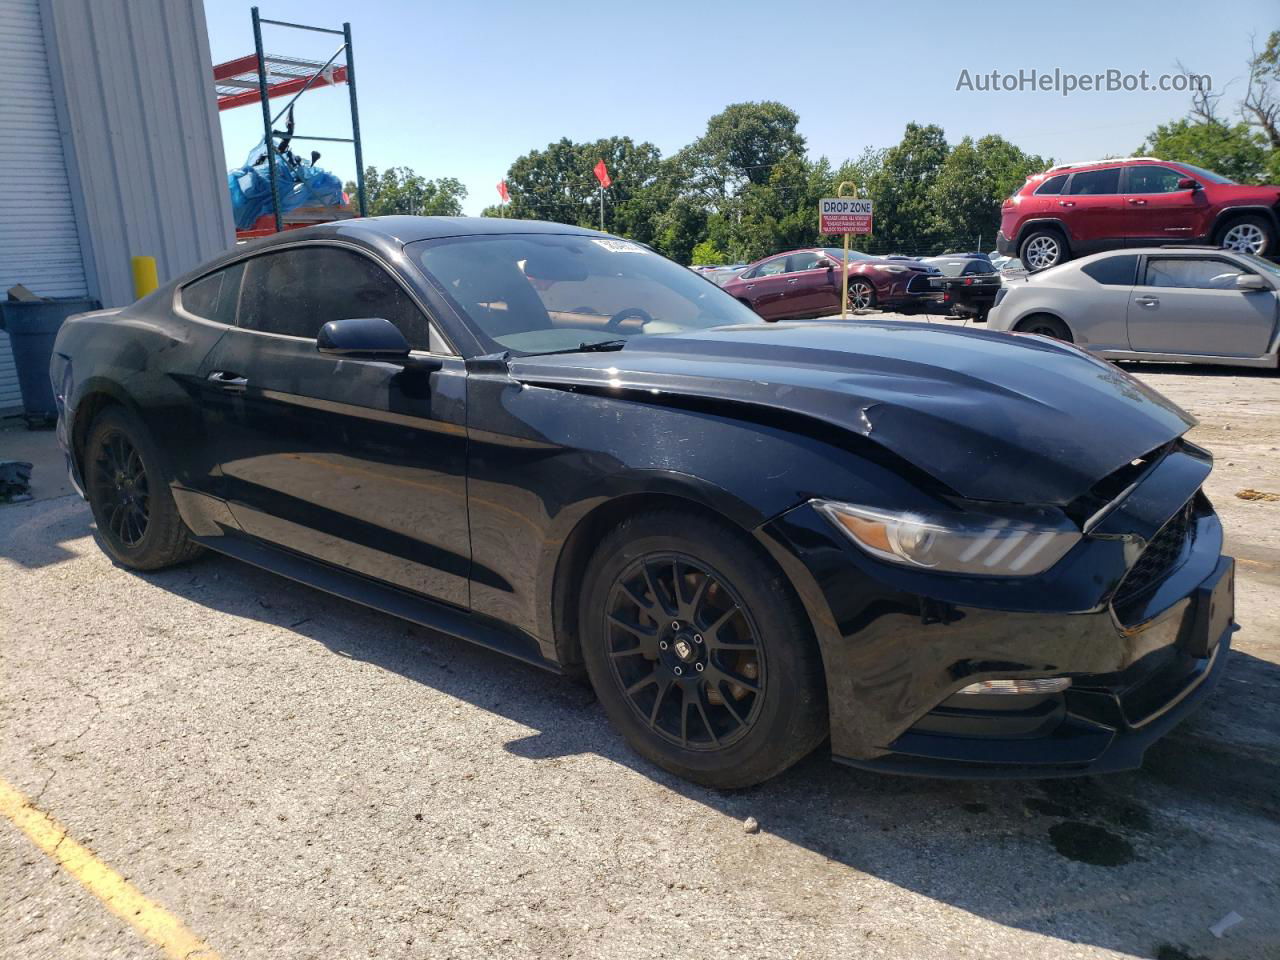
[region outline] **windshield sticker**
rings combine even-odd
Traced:
[[[609,238],[591,238],[593,243],[611,252],[618,253],[644,253],[648,252],[644,246],[628,241]]]

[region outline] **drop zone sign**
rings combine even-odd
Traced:
[[[819,232],[825,234],[870,234],[872,230],[873,216],[872,201],[868,199],[842,198],[827,198],[820,200],[820,225]]]

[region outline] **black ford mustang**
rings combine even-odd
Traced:
[[[1181,437],[1193,420],[1140,382],[1071,346],[1044,339],[898,323],[766,324],[711,283],[629,241],[562,225],[494,219],[376,218],[299,230],[231,251],[127,308],[76,316],[60,332],[51,369],[72,476],[90,501],[104,548],[123,566],[154,570],[211,549],[554,670],[586,670],[609,717],[642,755],[689,779],[723,788],[756,783],[788,767],[829,736],[835,758],[861,767],[941,775],[1048,776],[1128,768],[1207,691],[1223,665],[1232,627],[1232,560],[1221,556],[1221,524],[1201,490],[1212,458]]]

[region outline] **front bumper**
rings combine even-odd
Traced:
[[[999,580],[932,574],[881,562],[863,554],[807,503],[761,527],[762,539],[782,562],[815,624],[827,673],[833,755],[840,762],[881,771],[955,777],[1052,777],[1128,769],[1139,766],[1145,749],[1193,709],[1215,684],[1226,662],[1232,628],[1234,562],[1221,555],[1222,526],[1199,488],[1209,469],[1205,458],[1181,449],[1170,454],[1054,568],[1040,577]],[[1192,507],[1185,549],[1176,563],[1142,593],[1121,601],[1118,589],[1145,544],[1189,501]],[[1037,696],[959,694],[964,687],[985,679],[1067,676],[1073,682],[1067,692]]]

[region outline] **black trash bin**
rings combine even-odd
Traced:
[[[51,423],[57,414],[49,370],[54,341],[61,324],[68,316],[100,308],[100,301],[86,298],[54,298],[37,301],[0,300],[0,328],[9,334],[26,419],[29,426]]]

